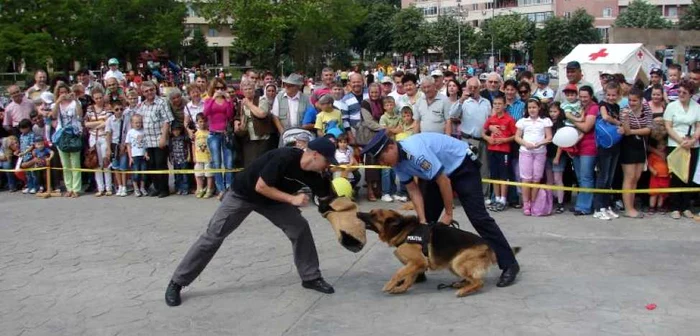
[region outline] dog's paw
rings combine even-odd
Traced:
[[[394,287],[388,291],[388,293],[393,294],[400,294],[404,293],[409,289],[402,286],[396,286]]]
[[[389,281],[384,285],[384,286],[382,290],[384,292],[388,292],[395,287],[393,279]]]

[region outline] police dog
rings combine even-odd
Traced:
[[[475,292],[483,286],[483,278],[491,265],[497,263],[495,254],[484,239],[475,234],[440,223],[429,225],[421,224],[416,216],[404,216],[394,210],[375,209],[367,213],[360,212],[357,216],[365,223],[366,229],[376,232],[380,240],[396,248],[394,254],[404,266],[400,268],[384,286],[382,291],[394,294],[404,293],[413,285],[418,275],[428,270],[436,270],[448,268],[462,280],[449,286],[459,289],[456,294],[459,298]],[[514,253],[519,252],[520,248],[515,246]]]

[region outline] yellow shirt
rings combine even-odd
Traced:
[[[205,130],[198,130],[195,135],[195,163],[207,163],[211,162],[211,154],[209,149],[207,140],[209,135],[209,131]]]
[[[327,130],[329,125],[328,124],[334,121],[336,122],[336,127],[341,130],[343,129],[342,115],[340,111],[335,109],[331,112],[324,112],[322,111],[317,114],[316,118],[315,129],[321,130],[325,133]]]

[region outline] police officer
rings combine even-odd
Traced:
[[[503,271],[497,286],[504,287],[511,285],[515,280],[520,269],[510,246],[494,219],[489,214],[484,205],[480,172],[480,164],[475,153],[470,150],[467,144],[444,134],[432,133],[420,133],[397,142],[390,140],[384,131],[379,131],[363,150],[363,154],[373,155],[381,164],[393,167],[402,184],[406,186],[419,219],[423,223],[434,222],[451,223],[453,218],[453,190],[456,192],[468,218],[476,230],[490,245],[497,257],[499,266]],[[424,196],[412,177],[416,177],[429,182]]]
[[[331,295],[335,290],[321,276],[316,248],[308,223],[297,207],[308,205],[308,194],[296,193],[303,187],[309,187],[318,196],[324,200],[319,207],[320,211],[334,195],[331,189],[331,181],[320,173],[327,171],[330,164],[337,164],[335,157],[335,145],[325,137],[311,141],[305,150],[289,147],[280,148],[268,152],[253,161],[251,165],[238,175],[231,191],[226,193],[220,205],[209,222],[207,229],[191,247],[175,271],[165,293],[166,305],[177,306],[181,303],[180,293],[182,286],[187,286],[196,279],[214,256],[226,237],[234,231],[252,211],[257,212],[269,220],[286,234],[292,243],[295,264],[302,281],[303,287]]]

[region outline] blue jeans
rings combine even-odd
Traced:
[[[183,174],[175,173],[174,176],[174,181],[175,189],[178,191],[189,191],[188,176],[187,174]],[[177,164],[173,164],[173,169],[177,171],[178,170],[182,170],[187,169],[187,163],[181,163]]]
[[[33,171],[29,172],[25,173],[27,183],[26,188],[30,189],[38,189],[37,173],[39,173],[42,171]]]
[[[211,132],[207,140],[208,146],[210,151],[212,160],[211,165],[211,169],[218,169],[222,168],[227,169],[233,169],[234,161],[234,152],[226,147],[224,143],[224,133],[217,133]],[[227,173],[214,173],[216,187],[219,192],[224,192],[226,188],[231,186],[233,182],[233,175],[232,171]]]
[[[396,177],[395,172],[391,169],[381,169],[381,173],[382,195],[395,195],[397,191],[396,182]]]
[[[579,187],[586,188],[591,188],[595,186],[594,169],[596,161],[596,156],[575,156],[573,159],[574,168],[578,181]],[[575,210],[588,214],[592,214],[593,197],[592,193],[579,192],[576,199]]]
[[[146,171],[147,167],[146,165],[146,161],[144,156],[136,156],[131,158],[133,159],[132,171],[136,172],[139,171]],[[143,180],[144,176],[143,175],[145,174],[133,173],[132,178],[133,182],[137,182],[137,183]]]
[[[599,189],[611,189],[620,153],[620,145],[618,144],[608,149],[598,148],[597,173],[595,187]],[[612,205],[611,202],[611,194],[601,194],[603,193],[594,195],[594,209],[597,210],[603,208],[607,208]]]
[[[6,174],[5,172],[8,182],[8,186],[9,190],[15,190],[17,185],[16,182],[15,173],[13,172],[7,172]],[[14,165],[13,165],[11,160],[7,160],[9,161],[2,161],[0,167],[3,169],[14,169]]]

